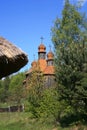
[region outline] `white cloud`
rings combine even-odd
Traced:
[[[81,3],[82,7],[87,1],[87,0],[76,0]]]

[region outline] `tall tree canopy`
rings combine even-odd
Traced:
[[[52,29],[52,40],[54,45],[55,51],[55,61],[56,77],[58,89],[58,94],[60,95],[60,99],[65,101],[70,107],[74,108],[75,112],[82,112],[87,113],[87,21],[86,16],[81,14],[80,10],[74,5],[70,4],[69,0],[65,0],[65,3],[64,8],[62,12],[62,17],[61,19],[57,18]]]
[[[84,15],[81,15],[81,13],[79,13],[79,9],[75,6],[73,6],[73,5],[69,3],[69,0],[65,0],[65,4],[64,8],[62,12],[62,19],[57,18],[55,22],[54,27],[52,29],[53,37],[52,35],[52,40],[54,44],[55,48],[56,47],[60,44],[62,43],[66,44],[70,44],[71,42],[78,43],[78,42],[81,43],[85,40],[83,39],[87,40],[87,20],[84,13]]]

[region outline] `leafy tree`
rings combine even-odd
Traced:
[[[58,93],[60,97],[60,101],[63,100],[68,104],[66,108],[66,112],[69,105],[71,109],[72,109],[74,113],[84,113],[82,112],[87,113],[87,71],[87,41],[87,19],[80,13],[78,8],[70,3],[69,0],[65,0],[65,5],[62,14],[62,19],[57,18],[55,22],[54,26],[52,29],[52,39],[55,49],[55,61],[56,77],[58,89]],[[71,114],[71,111],[70,112]]]
[[[57,117],[58,119],[58,114],[60,113],[60,109],[62,109],[61,106],[61,105],[58,101],[58,95],[56,89],[53,87],[49,87],[51,88],[47,88],[43,91],[43,95],[41,100],[39,104],[39,108],[37,110],[37,115],[42,118],[44,119],[45,117],[45,121],[48,117],[48,119],[51,118],[52,118],[53,122]]]
[[[0,80],[0,102],[4,102],[5,100],[3,92],[4,92],[3,82],[4,81]]]
[[[0,81],[0,96],[1,102],[6,102],[7,99],[9,95],[9,87],[10,81],[10,77],[7,76],[6,78]]]
[[[58,46],[59,45],[63,43],[66,45],[72,43],[72,42],[75,43],[83,43],[83,40],[85,40],[86,42],[87,38],[87,20],[84,13],[84,15],[83,15],[78,11],[79,9],[75,6],[74,6],[71,4],[70,4],[69,0],[65,0],[65,4],[64,8],[62,12],[62,19],[58,18],[56,20],[53,28],[52,29],[52,40],[54,44],[54,47],[57,48]]]
[[[11,102],[15,103],[19,105],[20,105],[21,102],[24,97],[24,90],[23,85],[23,81],[25,77],[24,73],[18,73],[18,74],[11,77],[11,81],[9,85],[9,96],[8,101]]]
[[[31,112],[32,112],[34,116],[38,116],[36,114],[36,108],[40,107],[39,106],[39,103],[41,99],[43,94],[44,84],[44,78],[42,72],[38,69],[34,69],[36,70],[32,70],[34,71],[32,72],[28,82],[28,85],[26,89],[27,93],[25,94],[27,94],[27,98],[30,104],[30,108],[29,108]]]

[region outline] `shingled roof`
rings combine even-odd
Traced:
[[[19,69],[26,65],[28,61],[27,54],[17,47],[4,38],[2,37],[0,37],[0,78],[4,77],[18,71],[19,70],[21,70]]]

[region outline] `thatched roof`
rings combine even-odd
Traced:
[[[14,45],[2,37],[0,37],[0,78],[4,77],[15,72],[16,72],[25,65],[27,64],[28,60],[27,56],[22,50],[18,48]]]

